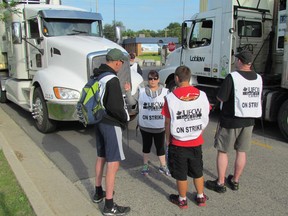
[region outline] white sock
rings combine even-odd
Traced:
[[[186,197],[181,197],[179,194],[179,201],[187,200],[186,199]]]
[[[216,183],[220,186],[224,186],[224,184],[220,184],[219,182]]]
[[[197,194],[197,198],[204,198],[204,194],[202,192],[201,194]]]

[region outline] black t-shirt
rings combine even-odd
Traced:
[[[251,126],[255,124],[255,118],[247,118],[235,117],[234,100],[234,85],[233,80],[231,74],[229,74],[225,79],[222,84],[217,96],[223,103],[222,111],[220,117],[220,126],[224,128],[238,128]],[[248,80],[253,80],[257,79],[257,74],[253,71],[246,72],[244,71],[238,71],[238,73]]]

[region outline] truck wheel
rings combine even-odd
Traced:
[[[288,140],[288,100],[287,100],[281,105],[278,115],[278,124],[279,128],[286,140]]]
[[[2,103],[6,103],[7,102],[6,91],[4,91],[2,90],[1,81],[0,84],[0,102]]]
[[[56,127],[56,122],[48,118],[48,112],[45,100],[44,99],[41,89],[42,88],[36,88],[34,92],[33,101],[33,117],[36,121],[36,127],[39,131],[43,133],[47,133],[55,131]]]

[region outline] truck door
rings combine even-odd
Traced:
[[[27,39],[27,52],[28,62],[27,62],[30,76],[31,74],[32,76],[35,72],[43,67],[43,46],[42,39],[40,38],[40,34],[38,22],[37,18],[29,19],[26,23],[27,27],[26,31]]]
[[[221,33],[218,31],[216,35],[215,32],[216,27],[219,29],[219,23],[221,23],[221,17],[219,11],[215,9],[215,11],[200,13],[195,19],[191,27],[191,32],[189,38],[187,38],[187,48],[183,50],[182,56],[181,63],[189,67],[192,71],[192,75],[196,75],[199,77],[214,77],[213,70],[215,66],[219,61],[219,57],[220,43],[220,39],[217,43],[216,41]]]
[[[246,16],[246,17],[242,16],[235,20],[236,31],[234,35],[236,37],[233,41],[233,50],[236,54],[242,50],[248,50],[252,52],[254,56],[253,64],[253,68],[255,71],[260,73],[264,71],[265,61],[266,63],[268,52],[268,47],[269,43],[268,42],[267,37],[270,31],[271,26],[271,22],[267,21],[263,22],[262,20],[253,18],[255,19],[250,18]],[[234,70],[235,65],[232,63],[232,70]]]

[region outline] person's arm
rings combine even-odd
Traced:
[[[116,119],[123,123],[126,123],[128,119],[124,106],[124,101],[120,85],[119,78],[115,77],[108,81],[106,85],[106,89],[103,101],[106,110],[108,115],[115,118]]]
[[[137,64],[137,71],[142,77],[143,73],[142,70],[138,63]]]
[[[125,83],[124,87],[126,94],[126,101],[128,105],[134,105],[138,103],[139,95],[139,87],[136,92],[132,97],[131,90],[131,84],[129,83]]]
[[[165,117],[165,130],[166,144],[167,146],[170,145],[171,141],[170,125],[171,120],[172,119]]]
[[[166,143],[167,147],[171,142],[171,133],[170,128],[171,120],[170,113],[168,108],[168,104],[166,100],[166,97],[165,100],[164,105],[161,112],[161,113],[165,118],[165,131]]]
[[[228,101],[229,98],[231,93],[231,89],[233,85],[232,75],[231,77],[230,73],[225,79],[222,84],[220,88],[216,97],[217,97],[217,98],[220,102],[224,102]]]

